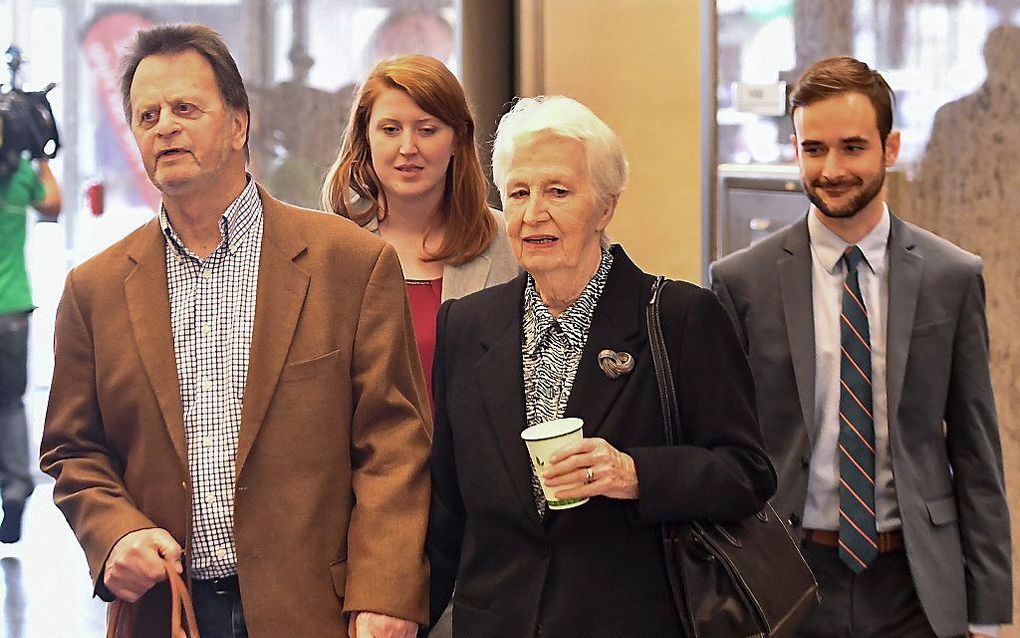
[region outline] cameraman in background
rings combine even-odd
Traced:
[[[35,169],[28,160],[21,158],[14,173],[0,178],[0,494],[2,498],[3,519],[0,523],[0,543],[14,543],[21,539],[22,517],[27,499],[34,487],[30,472],[28,434],[28,427],[22,398],[26,390],[29,316],[33,309],[25,259],[27,209],[30,205],[42,214],[54,216],[61,211],[61,194],[46,159],[35,160]]]
[[[61,209],[61,193],[47,162],[47,153],[20,142],[34,127],[31,118],[19,117],[24,109],[10,108],[27,101],[20,96],[33,96],[19,91],[18,101],[11,91],[2,96],[5,108],[0,108],[0,492],[3,514],[0,524],[0,543],[14,543],[20,540],[22,532],[22,518],[27,499],[34,489],[29,460],[28,428],[23,400],[27,385],[27,366],[29,317],[33,307],[25,258],[25,250],[29,205],[44,215],[57,216]],[[52,128],[52,116],[47,102],[43,110],[51,114],[47,128]],[[37,159],[26,159],[25,154]]]

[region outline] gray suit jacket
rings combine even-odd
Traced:
[[[941,636],[966,634],[967,624],[1009,624],[1012,614],[1010,535],[998,428],[989,371],[988,331],[985,316],[985,292],[980,258],[931,233],[892,216],[889,244],[889,281],[887,387],[891,455],[908,561],[920,601],[935,632]],[[774,507],[797,528],[804,509],[811,450],[820,425],[814,422],[815,366],[811,260],[806,218],[750,247],[726,257],[711,266],[712,286],[733,318],[755,375],[757,404],[766,445],[780,477]]]
[[[502,213],[494,209],[488,209],[496,220],[497,234],[489,248],[481,255],[464,264],[457,266],[446,264],[443,270],[442,301],[459,298],[466,295],[511,280],[522,271],[512,252],[506,229],[506,223]],[[378,235],[378,219],[372,218],[362,227]]]

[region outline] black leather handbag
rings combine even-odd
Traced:
[[[820,601],[817,584],[789,530],[769,504],[755,515],[735,522],[686,521],[662,524],[662,532],[667,568],[679,616],[690,638],[784,637],[792,635],[796,627]],[[652,287],[652,295],[647,308],[648,338],[655,368],[668,443],[676,446],[680,440],[680,421],[675,389],[661,327],[659,304],[664,278],[658,277]]]

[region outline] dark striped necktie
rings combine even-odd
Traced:
[[[856,573],[863,571],[874,561],[878,554],[875,506],[875,442],[873,418],[870,335],[867,314],[859,283],[858,264],[866,259],[858,246],[849,246],[843,256],[847,271],[842,293],[841,322],[840,402],[839,407],[840,428],[838,441],[839,449],[839,554],[843,561]]]

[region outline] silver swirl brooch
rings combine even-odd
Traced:
[[[635,364],[635,359],[630,353],[624,352],[618,352],[608,349],[604,349],[598,353],[598,360],[599,366],[605,375],[611,379],[615,379],[632,371]]]

